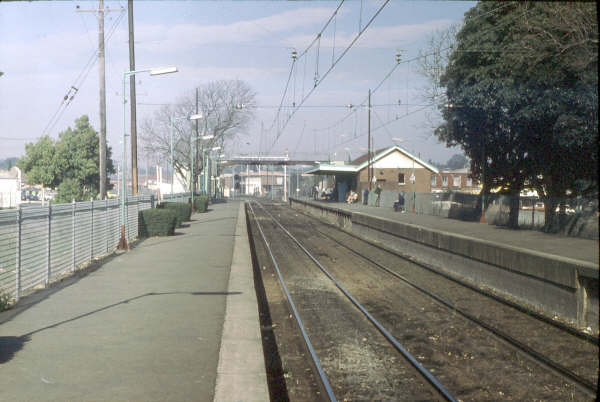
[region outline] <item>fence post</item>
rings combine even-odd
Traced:
[[[20,299],[21,289],[21,256],[22,224],[21,226],[22,220],[22,211],[21,206],[19,203],[17,214],[17,233],[16,256],[16,294],[15,299],[17,303]]]
[[[72,271],[75,271],[76,260],[75,259],[76,255],[75,248],[75,243],[76,235],[75,237],[76,219],[76,204],[74,198],[72,201]]]
[[[51,243],[51,220],[52,210],[51,203],[49,203],[48,208],[47,230],[47,234],[46,257],[46,275],[45,284],[46,288],[49,285],[51,273],[51,261],[50,257],[51,251],[50,253]]]
[[[109,199],[105,197],[105,228],[106,248],[106,253],[110,252],[109,251],[109,239],[110,235],[109,224],[108,200]]]
[[[91,226],[90,245],[90,262],[94,261],[93,260],[93,249],[94,229],[94,205],[93,198],[90,199],[91,203]]]

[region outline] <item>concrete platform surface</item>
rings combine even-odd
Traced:
[[[252,347],[261,349],[252,351],[252,367],[264,370],[257,311],[251,277],[251,257],[248,249],[242,203],[231,202],[211,205],[208,213],[194,215],[189,226],[176,231],[176,236],[148,239],[139,243],[129,252],[108,259],[97,269],[24,299],[18,308],[0,314],[0,400],[17,401],[213,401],[220,355],[224,365],[228,356],[238,359],[235,354],[219,353],[227,305],[237,298],[253,305],[247,307],[244,319],[237,322],[241,327],[249,326],[247,344],[252,340]],[[241,281],[229,276],[233,260],[237,273],[245,275]],[[233,376],[228,377],[229,384],[242,381]],[[266,380],[263,388],[254,387],[266,395]],[[238,239],[247,246],[237,244]]]
[[[446,232],[459,234],[464,236],[544,253],[593,263],[598,267],[599,259],[599,248],[597,240],[592,240],[545,233],[531,230],[513,230],[503,227],[434,216],[417,214],[409,212],[402,213],[396,212],[391,207],[380,207],[334,202],[325,202],[306,199],[306,201],[321,203],[326,206],[362,213]]]

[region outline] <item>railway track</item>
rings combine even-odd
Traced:
[[[408,352],[396,338],[382,325],[350,294],[304,246],[273,217],[271,216],[272,219],[294,242],[336,286],[343,294],[368,320],[385,338],[415,369],[430,385],[435,391],[440,399],[451,401],[457,401],[432,374],[420,364],[416,358]],[[256,221],[258,229],[270,255],[282,287],[299,328],[305,341],[314,365],[317,369],[319,377],[323,386],[326,391],[328,399],[332,401],[337,401],[334,391],[316,353],[299,313],[291,293],[287,286],[276,259],[271,249],[270,243],[267,239],[260,223]],[[250,208],[256,220],[256,214],[251,205]]]
[[[410,288],[412,292],[418,292],[421,298],[425,297],[437,305],[436,314],[443,308],[458,322],[457,316],[477,327],[476,332],[484,331],[512,348],[547,371],[551,370],[555,377],[561,378],[563,382],[558,388],[568,388],[572,399],[575,395],[584,396],[573,390],[582,391],[589,398],[594,396],[597,390],[593,375],[586,376],[564,365],[552,356],[548,356],[505,331],[489,323],[479,315],[468,309],[460,307],[456,301],[446,299],[438,294],[427,289],[408,277],[398,272],[388,263],[383,263],[372,257],[372,253],[382,253],[377,247],[364,242],[359,246],[359,240],[327,225],[310,219],[308,224],[304,223],[303,229],[292,228],[294,219],[290,218],[288,209],[280,206],[270,206],[282,221],[287,220],[286,227],[267,211],[264,206],[260,205],[262,219],[270,219],[273,223],[273,228],[278,227],[280,234],[276,238],[281,241],[281,233],[292,240],[329,279],[357,306],[366,317],[372,318],[377,328],[405,357],[409,361],[422,369],[421,373],[433,387],[437,388],[440,396],[451,401],[454,397],[419,361],[425,353],[418,354],[420,349],[423,353],[422,347],[417,346],[412,341],[410,348],[415,350],[416,357],[397,339],[403,335],[394,336],[397,325],[391,325],[391,329],[385,327],[381,322],[395,322],[396,317],[392,315],[391,320],[389,310],[394,310],[396,306],[384,311],[374,302],[367,297],[364,306],[337,280],[333,276],[325,267],[326,263],[319,261],[328,252],[322,253],[327,249],[338,248],[343,250],[342,254],[352,255],[355,260],[360,260],[359,265],[369,271],[368,275],[374,275],[375,270],[380,273],[379,281],[402,283],[405,288]],[[469,399],[469,393],[460,393],[461,381],[450,381],[450,388],[455,391],[463,398]],[[588,340],[591,350],[595,350],[597,355],[597,346]],[[490,397],[494,394],[484,392],[477,397]],[[539,367],[534,369],[526,368],[536,374],[540,371]],[[474,341],[473,345],[477,347],[481,345],[481,341]],[[551,385],[545,385],[550,391],[555,392]],[[440,371],[439,363],[431,365]],[[256,219],[255,208],[251,208]],[[304,237],[303,244],[298,238]],[[460,284],[453,283],[454,289]],[[383,317],[379,322],[376,316]],[[271,254],[275,265],[275,256]],[[279,273],[283,285],[284,279]],[[268,241],[265,236],[264,240],[267,245]],[[500,390],[500,398],[504,395]],[[400,259],[395,254],[393,258]],[[306,231],[312,234],[307,236]],[[262,237],[265,235],[261,229]],[[447,278],[442,280],[450,282]],[[587,341],[579,339],[582,343]],[[319,242],[322,246],[319,250]],[[386,304],[384,299],[381,303]],[[271,233],[275,232],[271,228]],[[367,253],[362,251],[367,249]],[[444,369],[440,369],[443,374]],[[530,371],[529,376],[533,376]],[[597,379],[597,371],[595,375]],[[441,387],[442,391],[437,386]]]

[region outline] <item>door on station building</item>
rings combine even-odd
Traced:
[[[349,189],[348,182],[345,180],[341,181],[337,181],[337,202],[341,202],[345,201],[345,196]]]

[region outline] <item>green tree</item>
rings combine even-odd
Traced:
[[[546,204],[546,222],[551,224],[556,204],[551,203],[578,188],[577,182],[597,183],[597,26],[595,4],[517,3],[480,2],[465,14],[464,24],[457,33],[446,65],[437,68],[439,80],[438,85],[445,89],[444,103],[439,105],[444,121],[436,131],[437,136],[449,145],[460,145],[471,159],[472,173],[481,179],[485,171],[484,190],[499,186],[500,192],[511,196],[510,227],[518,227],[518,195],[525,186],[535,186]],[[564,55],[578,52],[584,53],[570,58]]]
[[[98,134],[90,124],[88,116],[84,115],[76,120],[74,128],[69,127],[59,134],[59,140],[55,142],[47,136],[43,137],[36,143],[30,143],[26,145],[26,155],[18,161],[18,166],[22,168],[26,175],[30,184],[41,184],[46,187],[58,189],[57,202],[69,202],[73,199],[79,201],[97,197],[99,190],[99,141]],[[110,146],[107,150],[107,177],[115,171],[111,156]]]
[[[67,203],[76,200],[81,201],[87,198],[85,193],[81,185],[77,179],[71,178],[67,178],[61,182],[57,189],[57,193],[55,198],[55,202],[60,203]]]
[[[56,155],[56,148],[54,140],[48,136],[43,136],[35,143],[26,143],[26,155],[18,160],[17,165],[26,175],[29,184],[39,184],[47,188],[55,188],[60,184],[61,178],[61,172],[62,168],[55,157]]]
[[[59,135],[59,140],[56,145],[56,158],[58,162],[62,167],[62,178],[61,182],[70,179],[77,181],[82,189],[82,199],[96,198],[99,191],[99,141],[98,132],[94,130],[90,124],[88,116],[86,115],[76,119],[74,128],[70,127]],[[115,171],[111,157],[110,146],[107,150],[107,177]],[[109,183],[107,179],[107,188]]]

